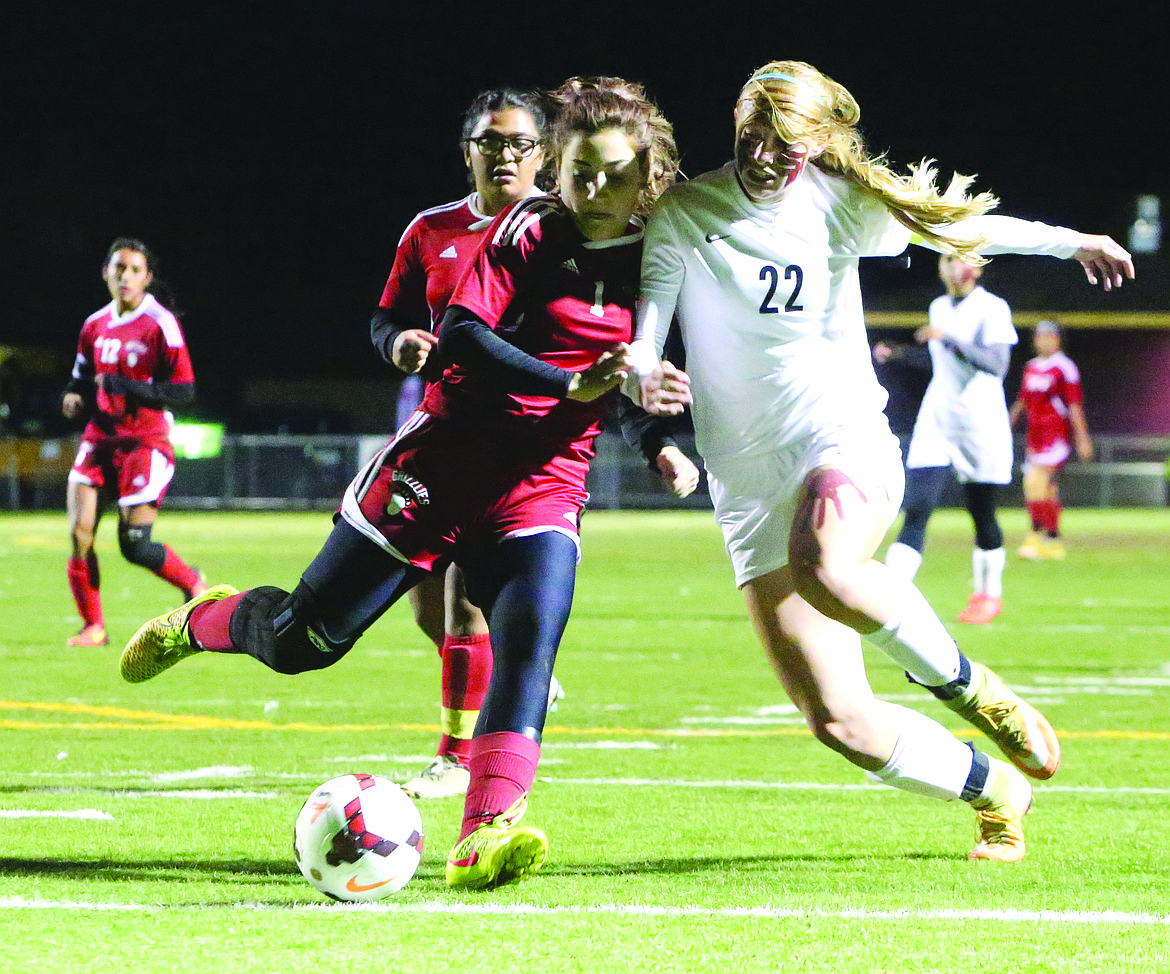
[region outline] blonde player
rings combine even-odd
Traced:
[[[968,179],[958,177],[941,193],[925,164],[904,177],[868,156],[857,128],[859,106],[846,89],[803,62],[777,61],[755,71],[736,99],[734,161],[666,192],[647,229],[637,338],[630,355],[642,379],[626,386],[649,410],[669,414],[692,402],[697,446],[704,458],[717,517],[750,617],[780,679],[819,740],[888,785],[945,800],[964,799],[976,810],[978,840],[970,857],[1015,862],[1026,854],[1021,820],[1031,805],[1032,788],[1017,768],[1036,778],[1050,778],[1060,763],[1059,743],[1049,723],[986,668],[964,657],[918,589],[872,557],[899,508],[904,480],[899,448],[882,411],[887,396],[876,380],[865,335],[858,274],[860,256],[900,254],[912,240],[965,258],[981,252],[1039,253],[1080,260],[1090,280],[1111,288],[1133,273],[1131,257],[1110,238],[982,214],[995,199],[967,194]],[[866,680],[859,635],[867,636],[954,710],[987,733],[1016,766],[990,758],[917,711],[876,700]],[[690,378],[655,368],[667,327],[678,313]]]
[[[1018,340],[1007,303],[980,286],[981,265],[954,255],[944,254],[939,257],[939,273],[947,293],[930,303],[928,324],[916,332],[915,340],[928,346],[932,375],[916,420],[906,460],[907,476],[901,532],[886,553],[886,565],[907,579],[913,579],[921,563],[927,522],[953,472],[963,486],[966,504],[975,526],[975,545],[972,556],[974,591],[957,621],[972,624],[989,623],[1001,613],[1005,556],[1003,533],[996,514],[996,489],[1012,480],[1013,449],[1003,382],[1010,362],[1011,350]]]

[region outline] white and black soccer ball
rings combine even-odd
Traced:
[[[308,882],[324,894],[338,900],[357,902],[376,900],[401,889],[413,877],[420,863],[424,840],[421,816],[412,799],[396,784],[378,775],[348,774],[324,782],[308,797],[295,823],[294,854],[297,865]]]

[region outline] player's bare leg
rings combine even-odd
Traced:
[[[897,512],[900,497],[890,494],[881,483],[857,483],[835,468],[820,468],[808,476],[790,535],[790,562],[795,590],[819,611],[870,639],[907,671],[913,680],[926,686],[949,707],[987,734],[1019,769],[1036,778],[1050,778],[1060,764],[1060,750],[1056,735],[1045,717],[1013,693],[989,670],[966,659],[918,589],[872,556]]]
[[[913,710],[876,700],[865,676],[860,640],[856,632],[816,611],[796,591],[790,570],[784,568],[749,581],[743,588],[750,615],[771,663],[794,704],[799,708],[817,739],[876,779],[904,790],[944,800],[962,798],[976,809],[979,841],[971,856],[1011,861],[1024,857],[1024,842],[1020,821],[1030,805],[1031,789],[1016,770],[966,746],[935,721]]]

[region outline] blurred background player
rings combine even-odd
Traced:
[[[722,168],[676,185],[664,195],[647,226],[636,339],[629,354],[639,376],[625,387],[653,412],[671,412],[692,401],[697,448],[704,458],[715,513],[752,622],[777,675],[818,741],[888,785],[941,800],[965,800],[976,812],[977,841],[969,858],[1014,862],[1026,855],[1022,821],[1033,792],[1024,774],[1049,779],[1060,765],[1060,743],[1048,721],[987,668],[962,654],[917,587],[872,557],[900,508],[904,475],[899,445],[882,410],[888,397],[876,378],[866,336],[858,269],[861,256],[897,256],[912,242],[968,259],[980,251],[1036,253],[1079,259],[1092,283],[1102,274],[1108,289],[1134,273],[1130,255],[1109,238],[984,213],[997,201],[988,194],[968,195],[969,178],[957,176],[941,191],[927,165],[902,175],[868,154],[857,126],[861,109],[847,89],[804,62],[776,60],[753,72],[736,100],[734,158]],[[1012,765],[974,749],[923,713],[875,698],[866,678],[860,636],[866,636],[942,702],[993,740]],[[677,311],[690,374],[665,375],[658,360],[667,329]]]
[[[939,274],[947,292],[929,305],[929,323],[916,331],[915,341],[927,345],[932,376],[919,409],[906,459],[907,476],[903,504],[904,520],[898,536],[886,553],[885,564],[907,580],[913,579],[922,561],[927,523],[953,473],[962,485],[966,506],[974,522],[975,542],[972,558],[974,591],[957,621],[978,625],[990,622],[1002,612],[1002,578],[1005,561],[1003,533],[997,517],[997,490],[1011,481],[1013,462],[1012,439],[1003,384],[1017,336],[1006,301],[986,291],[979,283],[983,268],[976,262],[945,253],[939,259]],[[902,356],[905,349],[879,345],[873,351],[879,362]]]
[[[1040,321],[1035,328],[1033,343],[1037,356],[1027,362],[1019,394],[1010,411],[1010,421],[1013,427],[1022,413],[1026,416],[1024,484],[1025,501],[1031,522],[1031,531],[1017,553],[1023,559],[1064,559],[1065,552],[1059,529],[1061,506],[1059,498],[1059,478],[1070,453],[1069,435],[1070,431],[1079,460],[1091,460],[1094,452],[1083,410],[1079,369],[1062,350],[1059,326],[1054,321]]]
[[[120,667],[125,680],[141,683],[198,651],[244,652],[283,674],[323,668],[341,659],[380,615],[425,575],[455,559],[464,570],[469,593],[489,621],[494,658],[491,682],[475,729],[469,761],[470,779],[459,838],[447,857],[446,880],[454,888],[477,889],[517,882],[537,871],[547,857],[548,837],[539,829],[521,824],[538,764],[553,665],[570,612],[580,549],[578,528],[594,441],[627,372],[642,246],[641,221],[678,170],[672,129],[649,100],[583,84],[565,89],[552,136],[560,197],[525,200],[500,214],[450,299],[439,334],[439,356],[451,366],[430,386],[421,408],[349,486],[330,536],[291,593],[269,585],[240,594],[223,585],[142,626],[123,651]],[[680,454],[674,482],[697,480],[695,467]],[[664,363],[659,373],[666,382],[682,373]]]
[[[545,163],[544,147],[551,101],[545,94],[529,90],[491,89],[479,93],[464,113],[461,146],[473,191],[465,198],[424,210],[415,216],[399,240],[390,274],[371,324],[371,339],[384,359],[407,373],[398,398],[397,427],[404,426],[421,402],[425,385],[441,377],[437,358],[431,355],[437,341],[438,326],[456,283],[468,266],[493,218],[507,205],[544,192],[536,185]],[[453,563],[446,572],[426,576],[408,595],[419,628],[434,642],[442,660],[440,722],[442,731],[435,757],[419,775],[402,785],[415,798],[439,798],[466,793],[468,778],[467,764],[473,730],[490,681],[492,654],[487,623],[479,609],[467,600],[462,572]],[[553,697],[560,693],[559,685],[553,686]]]
[[[69,646],[100,646],[109,642],[102,613],[98,559],[93,543],[104,504],[116,498],[119,516],[118,537],[121,555],[180,589],[186,601],[206,590],[204,579],[168,546],[150,538],[161,502],[174,473],[174,455],[169,436],[174,421],[168,409],[190,405],[194,400],[194,376],[179,320],[148,291],[154,279],[154,260],[145,243],[121,237],[110,246],[102,272],[112,302],[87,318],[81,331],[74,368],[62,400],[62,412],[67,418],[88,417],[79,452],[68,477],[67,498],[71,546],[67,580],[83,623],[80,633],[68,640]]]

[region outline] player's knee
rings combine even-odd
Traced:
[[[120,551],[124,558],[132,564],[155,571],[162,567],[166,558],[165,546],[151,539],[152,526],[120,523],[118,533]]]
[[[330,634],[319,620],[311,590],[301,583],[292,593],[269,585],[245,592],[231,618],[231,637],[234,645],[244,647],[246,651],[278,673],[289,675],[328,667],[339,660],[354,644],[356,637],[349,634]]]

